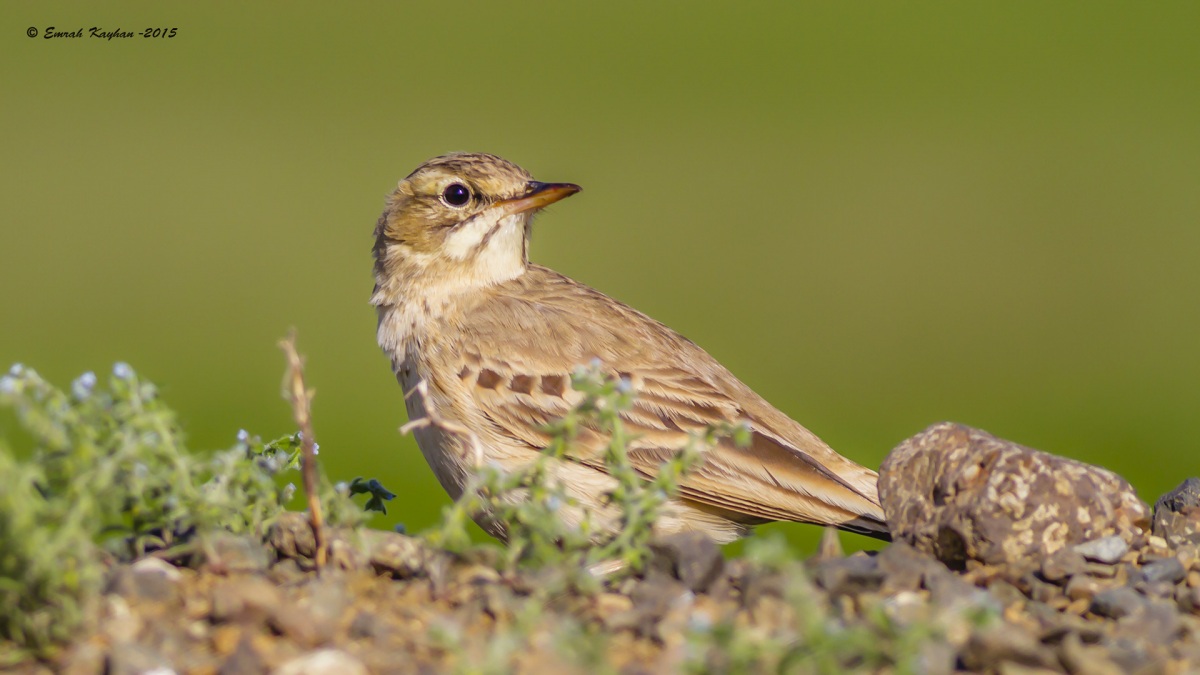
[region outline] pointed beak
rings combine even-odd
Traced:
[[[544,183],[531,181],[525,194],[519,197],[500,201],[494,204],[489,208],[498,209],[506,216],[538,210],[544,207],[581,191],[582,187],[569,183]]]

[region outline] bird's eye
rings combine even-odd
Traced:
[[[466,205],[471,199],[471,192],[466,186],[460,183],[453,183],[444,189],[442,195],[443,201],[450,206],[455,207],[461,207]]]

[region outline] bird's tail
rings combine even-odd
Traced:
[[[846,531],[860,534],[884,541],[890,542],[892,538],[889,528],[884,520],[871,516],[861,516],[853,520],[837,524],[836,528]]]

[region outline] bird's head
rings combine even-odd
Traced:
[[[404,279],[464,288],[500,283],[523,274],[528,264],[527,251],[531,219],[541,208],[580,191],[580,187],[570,183],[537,183],[527,171],[504,159],[490,154],[455,153],[428,160],[402,181],[390,196],[375,231],[376,282],[381,286]]]

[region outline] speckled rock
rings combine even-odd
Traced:
[[[1154,512],[1153,529],[1154,535],[1161,537],[1173,546],[1200,543],[1200,478],[1189,478],[1169,493],[1164,494],[1156,503]]]
[[[1029,564],[1070,546],[1112,535],[1130,543],[1140,540],[1149,526],[1149,512],[1126,481],[1110,471],[1021,446],[963,425],[942,422],[901,443],[886,458],[880,470],[879,493],[893,537],[931,554],[951,566],[962,567],[968,559],[990,564]]]

